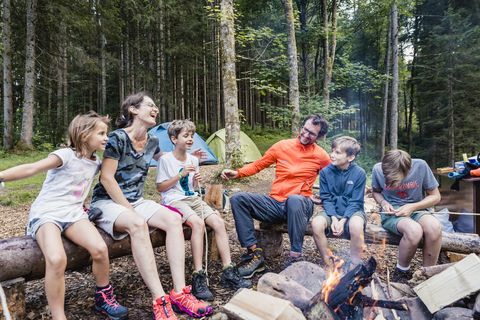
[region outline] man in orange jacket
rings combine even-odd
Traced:
[[[257,242],[254,230],[254,219],[264,222],[287,222],[291,246],[291,250],[286,265],[301,259],[303,240],[306,228],[313,211],[312,188],[319,171],[330,163],[330,158],[327,152],[315,143],[317,139],[325,136],[328,130],[328,124],[324,118],[319,115],[310,115],[303,121],[298,138],[281,140],[268,149],[262,158],[237,170],[226,169],[222,171],[222,177],[226,180],[250,176],[257,173],[273,164],[276,164],[276,172],[270,195],[242,192],[235,194],[230,200],[238,237],[242,246],[248,249],[247,253],[244,257],[245,261],[238,269],[241,276],[245,278],[250,278],[256,273],[265,270],[263,250],[257,246]]]

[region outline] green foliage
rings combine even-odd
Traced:
[[[258,148],[261,153],[263,154],[275,143],[283,139],[287,139],[291,137],[289,129],[288,131],[279,129],[263,128],[265,129],[258,128],[254,130],[247,127],[242,127],[242,131],[243,131],[254,141]]]
[[[46,175],[46,173],[42,173],[26,179],[8,182],[5,183],[6,187],[4,191],[0,193],[0,205],[12,206],[28,204],[32,202],[37,196],[40,190]],[[0,171],[17,165],[34,162],[45,158],[49,152],[43,151],[28,151],[30,152],[14,153],[0,153]]]

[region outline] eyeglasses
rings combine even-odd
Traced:
[[[318,134],[311,131],[304,126],[300,129],[304,132],[308,134],[308,136],[313,138],[317,137]]]

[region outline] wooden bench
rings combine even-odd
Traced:
[[[286,224],[276,224],[260,223],[260,226],[256,228],[256,235],[259,246],[264,250],[265,256],[276,257],[282,255],[282,244],[283,238],[282,234],[289,232]],[[480,238],[477,234],[455,233],[450,233],[442,232],[442,251],[448,251],[467,254],[472,253],[480,254]],[[380,244],[399,245],[401,237],[388,232],[382,227],[371,223],[367,223],[365,234],[365,243],[370,244]],[[306,235],[313,235],[310,222],[307,228]],[[342,238],[336,237],[330,234],[327,238]]]
[[[25,319],[25,314],[24,285],[26,281],[43,278],[45,274],[45,259],[36,241],[29,236],[24,236],[5,239],[0,239],[0,284],[4,290],[7,297],[8,307],[12,315],[13,319]],[[91,257],[87,250],[76,245],[64,237],[63,242],[67,257],[67,265],[66,270],[78,270],[84,267],[91,265]],[[109,255],[110,259],[131,255],[131,249],[130,236],[120,240],[114,240],[107,234],[103,230],[99,229],[100,234],[108,246]],[[166,233],[158,229],[150,233],[153,248],[165,246]],[[213,248],[215,241],[212,241],[213,237],[213,231],[207,229],[209,233],[210,260],[215,260],[215,256],[216,252]],[[185,240],[190,240],[192,230],[188,227],[184,227],[184,232]],[[0,319],[2,319],[2,307],[0,303]]]

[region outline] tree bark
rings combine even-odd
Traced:
[[[34,105],[35,83],[35,52],[36,40],[35,31],[37,15],[37,0],[26,0],[27,12],[27,24],[26,47],[25,77],[24,90],[24,97],[21,136],[20,141],[23,147],[33,148],[32,140],[33,136],[33,125]]]
[[[390,145],[392,149],[398,149],[398,104],[399,86],[398,45],[398,13],[396,4],[394,3],[392,6],[391,14],[392,28],[392,94],[392,99],[390,119]]]
[[[6,239],[0,239],[0,268],[0,281],[3,281],[20,277],[30,280],[38,279],[43,277],[45,272],[45,262],[44,257],[36,241],[31,236],[25,236]],[[88,251],[74,244],[65,238],[62,238],[63,242],[63,246],[67,255],[67,270],[76,270],[91,264],[91,259]],[[131,246],[129,237],[116,241],[103,231],[99,229],[100,234],[107,244],[110,258],[115,258],[131,254]],[[165,232],[160,230],[155,230],[150,236],[153,248],[165,245]],[[190,228],[184,228],[185,239],[190,239],[191,233]]]
[[[478,234],[455,233],[450,233],[442,232],[442,241],[441,250],[468,254],[473,253],[480,254],[480,238]],[[401,237],[388,232],[380,226],[369,223],[366,226],[364,240],[365,238],[365,243],[397,245],[400,243]],[[268,230],[287,233],[287,224],[275,224],[261,223],[260,226],[261,230]],[[312,231],[311,224],[309,224],[305,234],[312,235]],[[330,238],[336,238],[331,234],[326,236]],[[423,244],[421,242],[418,248],[421,248]]]
[[[287,23],[288,47],[289,73],[289,104],[292,109],[292,123],[291,128],[292,136],[298,136],[300,120],[299,97],[298,72],[297,50],[296,46],[295,29],[295,24],[292,4],[292,0],[282,0],[285,12]]]
[[[332,42],[329,46],[329,39],[330,35],[328,21],[327,1],[325,0],[323,2],[323,24],[325,32],[325,38],[324,42],[325,50],[324,62],[325,70],[323,78],[323,102],[327,110],[330,103],[330,83],[332,82],[333,68],[333,64],[335,60],[335,52],[337,45],[337,0],[332,0],[332,27],[331,25],[332,33],[331,31]]]
[[[381,146],[380,155],[382,158],[385,153],[385,150],[387,131],[388,103],[389,91],[390,66],[390,62],[392,42],[392,18],[390,15],[387,42],[387,50],[385,58],[385,73],[386,79],[385,77],[384,91],[383,108],[382,127]]]
[[[3,0],[3,31],[2,35],[3,47],[3,93],[4,125],[3,146],[5,150],[9,150],[13,149],[14,142],[13,137],[14,120],[13,115],[13,87],[12,68],[11,25],[11,0]]]
[[[238,111],[238,92],[236,80],[235,46],[234,19],[233,0],[221,0],[220,34],[222,54],[223,95],[225,115],[225,128],[226,134],[225,157],[227,167],[237,168],[243,165],[241,158],[240,133],[240,123]]]

